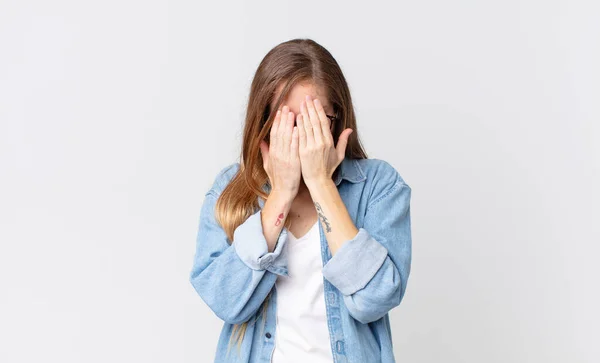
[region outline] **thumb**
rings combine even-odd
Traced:
[[[354,131],[350,128],[348,128],[343,131],[340,135],[336,147],[336,151],[340,159],[343,159],[345,154],[346,146],[347,148],[348,141],[350,134]]]
[[[263,161],[263,165],[265,169],[266,169],[268,165],[269,153],[269,147],[267,144],[264,140],[261,140],[259,145],[261,154]]]

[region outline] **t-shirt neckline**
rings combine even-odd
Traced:
[[[319,222],[318,218],[317,220],[305,234],[299,238],[296,237],[292,232],[288,230],[288,235],[295,241],[301,241],[307,239],[311,234]]]

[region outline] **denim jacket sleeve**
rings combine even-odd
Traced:
[[[274,285],[278,275],[288,275],[286,258],[282,252],[286,240],[287,230],[282,228],[274,252],[269,252],[263,232],[261,220],[262,209],[258,210],[235,229],[233,241],[230,246],[224,230],[216,221],[214,211],[218,194],[212,187],[206,194],[202,205],[196,242],[196,250],[189,279],[198,294],[220,319],[231,324],[240,324],[250,319],[259,308]]]
[[[410,205],[411,189],[402,179],[397,177],[378,192],[367,208],[364,224],[353,238],[345,242],[325,265],[322,270],[324,277],[340,290],[349,312],[355,319],[364,324],[380,319],[393,308],[399,305],[405,292],[411,264],[411,236]]]

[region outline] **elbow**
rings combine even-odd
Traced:
[[[387,314],[394,308],[400,304],[400,300],[391,300],[387,302],[381,302],[376,305],[372,305],[368,307],[360,307],[356,305],[348,304],[347,306],[349,314],[356,320],[363,324],[367,324],[379,320]]]
[[[222,291],[222,287],[212,284],[200,273],[191,272],[189,280],[197,294],[217,317],[224,322],[230,324],[241,324],[249,320],[252,316],[254,310],[247,305],[236,303],[236,301]]]
[[[235,305],[223,299],[218,298],[220,295],[218,290],[211,286],[201,279],[199,275],[192,273],[189,278],[190,282],[197,294],[217,317],[224,322],[230,324],[241,324],[249,320],[251,318],[247,314],[243,314],[244,311],[237,310]]]
[[[250,320],[251,316],[249,315],[242,314],[238,311],[231,311],[233,310],[215,308],[211,307],[216,316],[224,322],[228,324],[234,324],[238,325]]]
[[[367,324],[379,320],[387,314],[394,308],[400,305],[403,298],[404,290],[404,284],[400,283],[392,285],[387,290],[374,293],[372,291],[360,290],[352,295],[344,296],[344,300],[349,313],[354,319],[363,324]]]
[[[361,323],[366,324],[380,319],[386,315],[390,310],[399,305],[402,301],[408,277],[408,273],[406,269],[398,268],[388,256],[379,269],[367,284],[357,289],[350,285],[344,284],[347,280],[341,280],[336,286],[342,292],[344,301],[349,314],[356,320]],[[329,275],[335,282],[337,275]]]
[[[348,308],[349,312],[353,319],[357,321],[362,324],[368,324],[372,322],[376,321],[382,318],[387,313],[379,314],[374,314],[373,312],[369,312],[362,310],[357,310]]]

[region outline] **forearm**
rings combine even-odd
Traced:
[[[344,242],[349,240],[356,236],[358,230],[351,218],[335,184],[331,178],[323,181],[307,184],[313,201],[323,228],[332,255],[334,255]]]
[[[267,242],[269,252],[273,252],[275,249],[275,245],[282,230],[292,204],[294,197],[289,193],[281,191],[273,190],[269,195],[262,210],[262,217],[261,219],[264,235]]]

